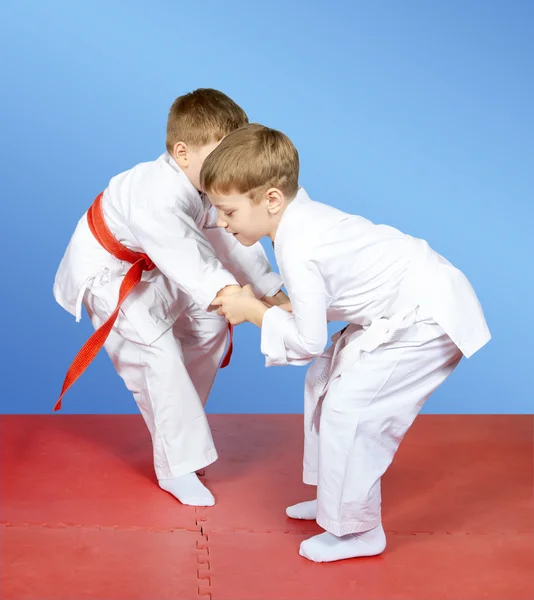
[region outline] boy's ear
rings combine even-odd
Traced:
[[[273,215],[277,214],[284,204],[285,200],[284,194],[277,188],[270,188],[265,192],[265,196],[267,203],[267,207],[270,214]]]
[[[189,153],[188,145],[183,142],[178,142],[174,145],[173,152],[173,158],[177,163],[180,168],[187,168],[188,165]]]

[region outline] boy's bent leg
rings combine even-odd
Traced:
[[[310,485],[317,486],[319,463],[319,420],[321,407],[317,393],[314,389],[314,385],[323,373],[329,368],[334,349],[331,345],[326,351],[315,359],[308,369],[305,380],[304,401],[304,445],[303,468],[303,483]]]
[[[181,314],[174,326],[174,336],[179,339],[183,353],[185,366],[203,406],[206,404],[221,362],[227,344],[228,334],[228,325],[225,319],[214,312],[208,312],[192,305]]]
[[[332,383],[323,404],[320,429],[320,475],[318,487],[317,522],[328,532],[302,542],[301,554],[318,562],[381,553],[385,547],[385,538],[381,524],[381,507],[380,479],[390,464],[399,444],[427,398],[449,375],[460,361],[461,355],[456,347],[437,324],[427,321],[417,323],[405,333],[400,341],[383,346],[369,354],[363,354],[361,360]]]
[[[172,328],[163,334],[151,346],[144,344],[124,315],[120,314],[118,320],[105,345],[107,351],[117,371],[134,397],[152,437],[155,469],[158,480],[169,480],[188,475],[199,469],[215,461],[217,457],[204,409],[183,362],[183,356],[179,341],[175,339]],[[95,329],[108,317],[92,296],[88,295],[86,307]],[[190,491],[191,485],[184,486]]]
[[[319,423],[320,407],[317,394],[314,390],[314,385],[323,372],[329,367],[334,348],[330,346],[324,353],[315,359],[308,369],[305,380],[304,401],[304,446],[303,469],[303,482],[308,485],[317,486],[319,459]],[[317,500],[306,501],[287,507],[286,514],[291,518],[297,519],[312,520],[316,518],[317,506]]]

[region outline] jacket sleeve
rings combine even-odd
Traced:
[[[328,306],[328,299],[323,278],[316,264],[310,260],[303,260],[293,257],[283,270],[286,286],[293,310],[292,314],[276,306],[266,311],[263,319],[261,335],[261,350],[266,358],[266,366],[293,364],[298,365],[306,364],[321,353],[327,344],[328,336],[326,311]]]
[[[207,309],[219,291],[225,286],[237,284],[236,278],[226,270],[216,256],[212,246],[199,228],[195,220],[185,213],[167,206],[157,212],[144,210],[132,215],[130,227],[140,246],[168,279],[192,297],[195,302]]]

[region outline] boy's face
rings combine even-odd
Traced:
[[[218,220],[217,225],[236,237],[239,242],[246,246],[251,246],[263,237],[273,235],[273,217],[269,209],[268,199],[264,198],[257,205],[245,194],[221,195],[210,193],[209,198],[212,204],[218,209]]]
[[[200,190],[200,171],[206,157],[219,145],[220,141],[216,141],[197,148],[193,148],[182,142],[177,143],[174,148],[173,157],[179,166],[192,184],[198,190]]]

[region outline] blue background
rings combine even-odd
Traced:
[[[465,272],[478,293],[493,334],[492,342],[460,368],[426,405],[426,413],[520,413],[533,411],[532,360],[534,269],[534,193],[534,3],[529,1],[454,0],[312,1],[142,1],[41,2],[20,0],[3,5],[0,22],[2,195],[0,225],[4,260],[0,297],[2,321],[2,412],[46,413],[51,410],[69,363],[92,330],[86,316],[79,325],[55,303],[52,294],[53,276],[77,221],[111,176],[163,153],[167,110],[175,97],[198,87],[219,87],[244,107],[251,119],[282,130],[292,138],[301,154],[301,182],[312,197],[427,239],[431,245]],[[209,406],[211,412],[301,412],[304,368],[265,369],[259,349],[259,331],[248,325],[238,328],[234,365],[219,375]],[[133,401],[103,352],[65,399],[64,412],[137,412]]]

